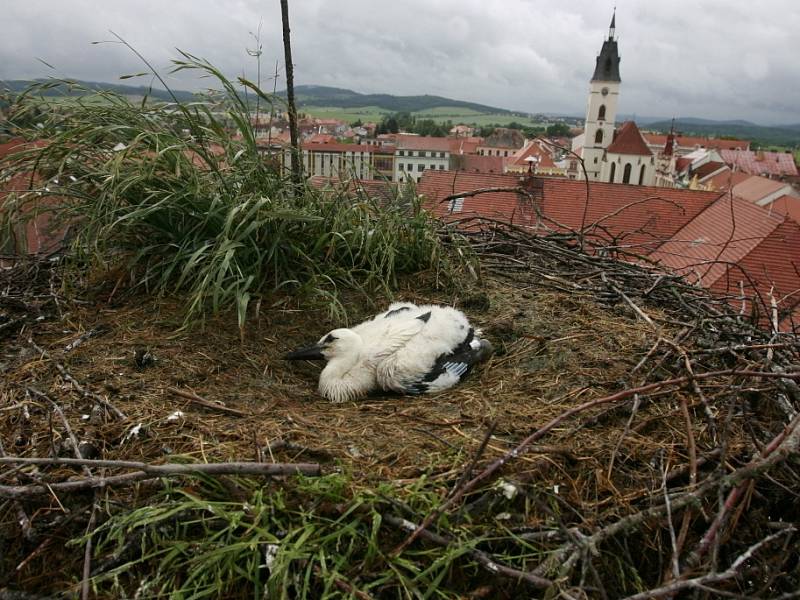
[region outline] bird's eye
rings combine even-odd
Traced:
[[[331,334],[329,334],[324,338],[323,343],[324,344],[329,344],[334,342],[337,338]]]

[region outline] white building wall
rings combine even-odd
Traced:
[[[303,149],[303,157],[304,175],[310,176],[336,177],[342,179],[355,177],[365,179],[371,178],[370,168],[371,160],[371,152],[358,152],[348,151],[344,152],[330,151],[322,151]],[[285,156],[286,164],[290,164],[290,156],[287,150]]]
[[[607,153],[604,160],[600,161],[601,168],[597,180],[612,183],[626,183],[634,185],[655,185],[656,177],[656,168],[654,156],[629,155],[612,153]],[[625,179],[625,167],[630,164],[630,174],[627,183]]]
[[[582,156],[584,160],[588,178],[594,180],[601,179],[603,153],[613,140],[620,84],[619,82],[591,81],[584,130],[584,141]],[[598,143],[597,138],[598,131],[602,131],[601,139]]]
[[[417,150],[399,149],[395,151],[395,165],[394,180],[399,182],[411,180],[418,182],[424,170],[428,169],[441,170],[447,170],[449,167],[449,152],[436,150]]]

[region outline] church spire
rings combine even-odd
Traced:
[[[615,32],[615,21],[616,7],[614,7],[612,18],[610,25],[609,31],[609,35],[608,39],[611,40],[615,39],[614,38]]]
[[[616,7],[614,11],[610,25],[608,39],[603,42],[601,51],[597,58],[596,67],[591,81],[599,81],[620,82],[619,64],[620,60],[618,51],[617,42],[615,38],[615,27]]]

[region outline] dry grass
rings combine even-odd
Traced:
[[[89,302],[64,302],[50,307],[53,318],[27,324],[3,346],[0,416],[0,436],[7,453],[22,456],[70,455],[63,426],[52,420],[46,403],[24,393],[27,386],[39,389],[61,405],[78,439],[88,441],[103,458],[161,463],[169,460],[319,462],[326,473],[343,473],[350,496],[382,494],[386,484],[410,504],[418,493],[444,498],[465,469],[492,423],[497,424],[476,471],[509,452],[522,438],[580,403],[625,389],[636,382],[669,377],[676,365],[660,363],[651,350],[659,338],[674,339],[679,330],[658,307],[646,306],[658,329],[648,328],[624,303],[608,304],[587,293],[553,291],[542,285],[523,286],[489,276],[482,288],[447,294],[415,281],[404,281],[396,297],[461,306],[495,344],[497,354],[458,388],[419,398],[380,396],[356,403],[330,404],[315,393],[319,364],[283,362],[281,355],[335,327],[324,307],[299,307],[287,296],[251,315],[242,341],[234,313],[210,318],[202,330],[181,330],[184,306],[179,299],[157,300],[116,295],[109,304],[106,288]],[[503,469],[502,479],[513,482],[520,494],[512,500],[502,499],[491,483],[468,494],[463,507],[445,519],[464,539],[474,539],[520,566],[540,562],[553,545],[527,542],[509,554],[508,546],[529,532],[556,532],[572,527],[589,533],[659,502],[664,474],[684,490],[690,461],[689,430],[700,458],[714,452],[720,441],[712,436],[699,398],[685,385],[645,395],[634,412],[631,402],[599,406],[563,421],[542,440]],[[604,545],[599,558],[607,571],[595,581],[589,570],[561,581],[570,584],[621,595],[657,585],[671,553],[667,530],[654,523]],[[0,505],[0,528],[16,541],[3,556],[4,585],[43,591],[70,589],[80,578],[81,555],[62,555],[61,544],[49,544],[41,551],[19,537],[12,502]],[[721,377],[704,383],[706,395],[724,399],[715,405],[719,425],[725,427],[726,454],[731,468],[752,455],[748,421],[781,420],[767,404],[728,405],[731,382]],[[26,506],[34,525],[54,536],[74,537],[83,531],[57,524],[63,512],[85,506],[86,494],[39,498]],[[137,487],[105,490],[103,520],[149,502],[158,487],[142,483]],[[53,366],[58,361],[84,386],[108,399],[129,417],[120,422],[74,391]],[[488,584],[475,571],[450,571],[438,594],[452,598]],[[204,408],[168,391],[176,387],[245,413],[242,417]],[[354,296],[348,306],[354,323],[389,301],[375,297],[372,304]],[[714,512],[713,502],[691,519],[688,539],[695,544]],[[758,398],[767,385],[756,382],[739,388],[741,399]],[[493,595],[514,597],[521,588],[490,581]],[[46,471],[52,481],[81,473],[60,466]],[[135,351],[150,351],[156,362],[143,368],[134,361]],[[57,582],[45,566],[55,559],[66,562]],[[101,331],[67,353],[64,346],[92,330]],[[51,357],[43,359],[26,341],[30,335]],[[187,480],[182,489],[199,494],[204,487]],[[718,465],[698,466],[701,476],[712,476]],[[742,535],[744,540],[755,538],[764,530],[757,528]],[[685,399],[690,419],[687,424],[681,405]],[[405,597],[397,589],[385,597]],[[636,365],[652,354],[644,369]]]

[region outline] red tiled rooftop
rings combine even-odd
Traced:
[[[633,155],[652,156],[652,154],[634,121],[626,121],[615,134],[614,139],[611,144],[607,147],[607,152],[612,153]]]
[[[397,148],[403,150],[424,150],[443,151],[450,152],[452,140],[450,138],[402,135],[398,135],[397,140]]]
[[[732,171],[728,170],[713,176],[704,182],[714,190],[721,191],[725,191],[751,177],[751,175],[745,173]]]
[[[797,308],[800,301],[800,225],[790,219],[785,219],[778,227],[742,259],[738,263],[737,268],[728,268],[725,274],[714,285],[712,289],[721,293],[738,293],[741,282],[747,295],[758,292],[765,303],[769,306],[771,292],[779,306],[779,310],[784,314]]]
[[[302,144],[302,149],[311,151],[322,152],[373,152],[375,147],[363,144],[330,143],[323,143],[325,144],[307,142]]]
[[[667,188],[661,188],[592,182],[590,186],[590,200],[586,211],[585,226],[600,221],[602,228],[596,228],[593,235],[606,241],[612,236],[617,243],[633,246],[636,252],[647,254],[662,242],[670,238],[685,224],[707,207],[718,197],[717,193]],[[442,204],[441,200],[451,194],[479,189],[497,187],[517,187],[525,176],[514,175],[455,173],[447,171],[424,171],[417,190],[427,197],[426,206],[437,215],[445,218],[471,216],[481,216],[509,221],[531,227],[537,227],[535,211],[514,192],[494,192],[466,198],[458,215],[451,215],[448,204]],[[541,177],[543,197],[540,206],[544,216],[572,229],[581,228],[586,197],[586,185],[584,181]],[[557,228],[553,223],[545,222],[548,227]]]
[[[738,148],[746,150],[749,148],[750,142],[746,140],[728,140],[689,136],[683,136],[679,135],[674,137],[679,148],[695,148],[700,147],[721,150],[727,149],[734,150]],[[665,147],[667,140],[667,135],[650,133],[644,133],[643,135],[648,144],[662,148]]]
[[[747,150],[722,150],[721,155],[724,161],[732,167],[753,175],[798,176],[798,170],[792,154],[784,152],[773,152],[761,151],[755,152]]]
[[[769,293],[773,294],[783,314],[792,312],[800,300],[800,224],[739,198],[724,196],[705,210],[649,256],[671,270],[682,274],[717,293],[739,296],[742,290],[750,297],[759,297],[769,305]],[[759,302],[763,323],[765,323],[764,306]]]
[[[736,263],[779,226],[782,219],[770,215],[765,209],[744,200],[726,195],[716,201],[683,227],[668,241],[651,254],[649,258],[676,272],[687,275],[690,280],[698,280],[705,287],[711,287],[725,272],[727,267],[724,263]]]
[[[479,145],[482,143],[482,138],[470,137],[468,138],[448,138],[450,145],[449,150],[451,154],[475,154]]]
[[[737,196],[753,203],[759,203],[764,199],[784,189],[790,189],[789,184],[753,175],[733,186],[732,192]]]
[[[451,157],[451,164],[455,163],[457,171],[463,171],[481,173],[504,173],[506,158],[494,156],[485,156],[465,154],[453,157]]]
[[[716,161],[710,161],[692,170],[692,175],[697,177],[699,181],[715,173],[721,169],[726,168],[727,170],[725,163]]]
[[[335,143],[336,141],[335,136],[328,134],[316,134],[307,140],[307,143],[315,143],[320,144]]]
[[[794,220],[795,222],[800,223],[800,198],[785,194],[769,204],[766,208],[772,212],[786,216]]]
[[[550,154],[535,143],[529,143],[511,157],[509,157],[509,163],[517,166],[521,166],[527,169],[528,163],[525,159],[532,156],[538,158],[537,167],[546,168],[555,168],[555,164]]]

